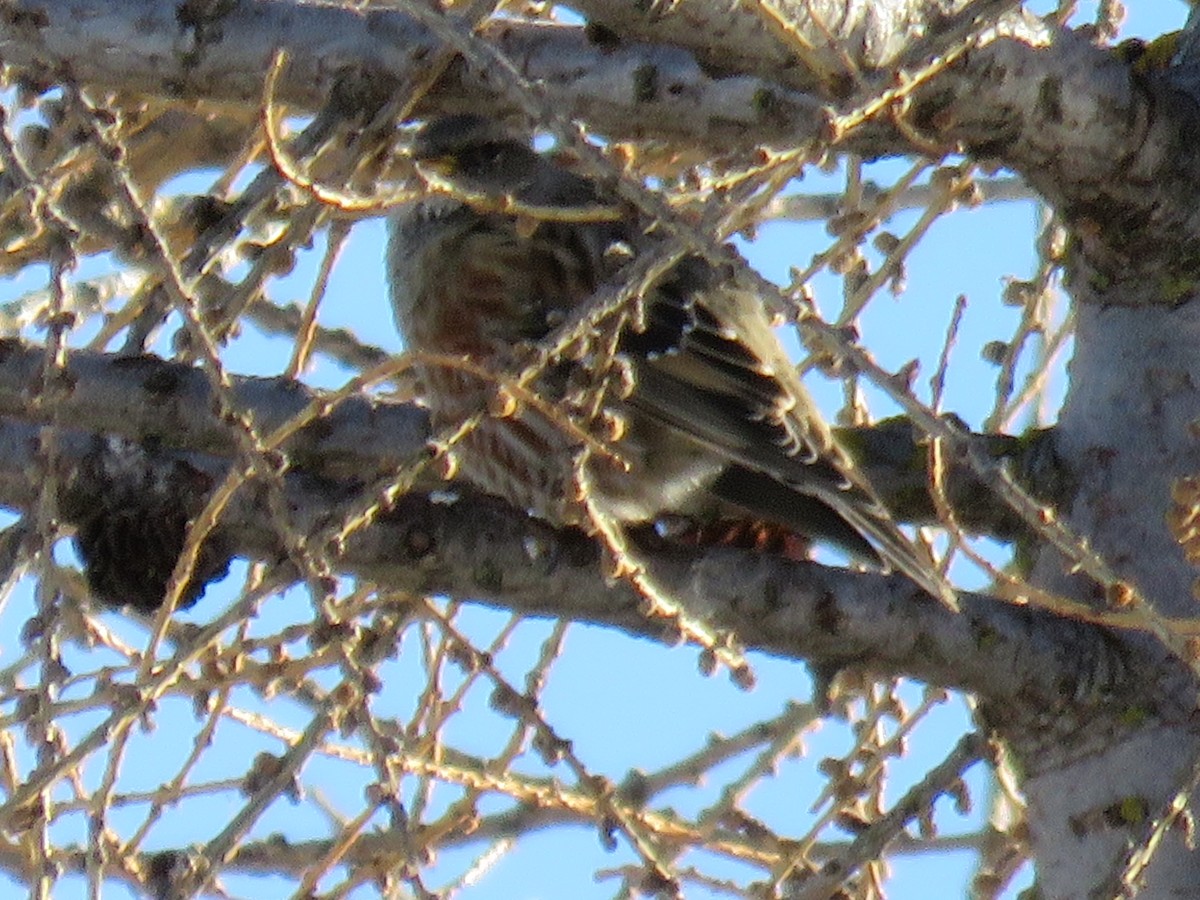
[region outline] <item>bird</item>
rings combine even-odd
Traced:
[[[432,423],[450,431],[470,420],[452,448],[458,473],[474,486],[556,525],[594,530],[597,515],[627,530],[660,522],[740,517],[839,548],[858,561],[883,570],[899,569],[930,595],[953,607],[956,597],[927,552],[901,531],[825,422],[780,343],[762,299],[737,283],[731,265],[685,254],[630,302],[608,310],[582,334],[562,333],[655,237],[606,187],[563,166],[493,119],[467,113],[433,118],[415,135],[410,152],[418,167],[449,192],[434,192],[396,208],[390,216],[386,266],[394,318],[406,347],[425,360],[421,367]],[[518,384],[526,370],[537,375]]]

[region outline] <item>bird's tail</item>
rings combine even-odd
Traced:
[[[904,534],[886,510],[876,502],[841,494],[825,498],[839,515],[872,544],[873,548],[884,563],[905,575],[951,610],[957,612],[959,608],[957,593],[945,577],[927,549]]]
[[[777,523],[805,537],[830,543],[861,561],[901,572],[928,593],[953,610],[959,609],[956,592],[943,576],[929,552],[903,533],[880,502],[865,489],[842,479],[833,466],[816,463],[800,469],[800,483],[792,484],[745,466],[735,465],[727,468],[709,489],[719,498],[750,513]]]

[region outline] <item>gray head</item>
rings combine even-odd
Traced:
[[[416,161],[443,176],[462,183],[465,188],[491,194],[510,194],[519,191],[533,180],[543,163],[527,142],[516,137],[495,120],[474,114],[460,114],[439,117],[428,122],[417,134],[412,145],[411,154]]]
[[[601,202],[593,182],[565,169],[534,151],[527,138],[515,136],[496,120],[473,114],[460,114],[431,119],[417,134],[410,150],[413,160],[467,191],[494,197],[509,197],[532,207],[587,207]]]

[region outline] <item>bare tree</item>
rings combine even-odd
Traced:
[[[12,655],[4,658],[0,780],[0,871],[38,897],[85,889],[155,896],[453,896],[487,884],[510,854],[535,869],[558,862],[536,844],[546,833],[586,834],[592,848],[570,863],[619,896],[886,897],[888,864],[910,853],[974,853],[973,893],[999,897],[1031,860],[1040,897],[1187,896],[1199,880],[1189,807],[1200,785],[1194,585],[1200,491],[1197,144],[1195,36],[1186,31],[1171,53],[1114,52],[1115,3],[1082,25],[1070,1],[1039,17],[1012,0],[752,0],[746,4],[577,1],[570,16],[547,4],[175,0],[12,0],[0,14],[4,274],[43,282],[5,305],[0,372],[0,502],[14,514],[0,544]],[[601,182],[664,237],[648,269],[682,253],[723,259],[808,348],[805,370],[842,388],[841,439],[892,512],[939,552],[952,578],[990,585],[948,610],[905,579],[756,549],[646,535],[638,550],[662,594],[651,599],[594,537],[550,525],[451,481],[447,435],[431,434],[412,360],[344,310],[371,305],[386,323],[380,259],[370,281],[338,281],[391,206],[430,189],[403,153],[413,123],[455,110],[497,115],[547,139],[568,166]],[[963,299],[923,298],[922,329],[946,333],[931,378],[881,363],[868,323],[877,296],[902,290],[910,255],[955,210],[1013,196],[1038,197],[1047,211],[1034,248],[1038,267],[986,302],[1018,311],[1012,337],[970,349],[959,331]],[[811,700],[623,773],[595,764],[551,696],[584,622],[618,635],[620,657],[592,659],[595,694],[573,699],[585,718],[610,682],[653,698],[654,712],[625,718],[623,742],[644,754],[679,697],[642,683],[628,658],[684,641],[703,672],[688,689],[734,707],[777,657],[802,694],[802,662],[814,673]],[[796,252],[790,283],[774,284],[730,249],[729,240],[775,221],[823,222],[827,237]],[[895,767],[951,691],[971,708],[971,723],[905,782]],[[996,368],[991,408],[973,432],[943,400],[974,348]],[[822,789],[781,810],[758,805],[796,764]],[[945,838],[940,797],[987,808],[977,828]],[[595,302],[631,303],[640,272],[628,271]],[[969,796],[966,772],[981,760],[991,773],[985,796]],[[803,753],[822,725],[843,737],[839,750]],[[1047,397],[1068,353],[1070,382],[1060,409]],[[841,189],[809,188],[799,177],[825,170]],[[917,213],[906,233],[888,230],[900,211]],[[903,417],[873,418],[866,396]]]

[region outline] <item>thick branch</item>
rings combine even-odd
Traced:
[[[1200,272],[1195,246],[1200,218],[1194,199],[1195,184],[1200,183],[1200,157],[1195,136],[1200,130],[1200,106],[1162,79],[1139,77],[1114,55],[1074,33],[1063,32],[1050,48],[1039,48],[1014,40],[999,40],[969,57],[965,64],[930,81],[914,107],[915,124],[932,137],[965,147],[976,158],[993,158],[1022,173],[1031,185],[1052,203],[1072,229],[1073,242],[1067,262],[1078,271],[1073,281],[1074,300],[1125,304],[1175,304],[1191,294]]]
[[[237,453],[237,442],[228,425],[221,420],[209,380],[196,368],[149,356],[125,357],[73,350],[68,357],[64,376],[71,386],[59,400],[58,415],[78,428],[122,436],[138,443],[153,441],[167,446],[228,457]],[[289,462],[329,477],[364,477],[394,470],[421,453],[430,430],[426,411],[412,404],[378,403],[358,394],[335,405],[309,427],[299,430],[286,444]],[[298,416],[318,401],[318,394],[300,383],[280,378],[236,377],[232,381],[230,399],[238,412],[248,415],[260,433],[266,434]],[[45,351],[14,340],[0,340],[0,415],[28,418],[35,415],[28,396],[28,386],[38,381]],[[33,421],[49,421],[44,414]]]
[[[689,3],[685,15],[674,14],[661,3],[634,4],[602,0],[574,0],[571,5],[589,18],[632,40],[667,43],[690,50],[705,66],[717,70],[750,72],[800,88],[813,89],[820,85],[837,93],[852,89],[856,74],[868,76],[906,62],[918,63],[971,34],[1019,4],[1008,0],[890,0],[881,3],[856,0],[764,0],[743,6],[741,14],[730,15],[729,6],[719,3]],[[1034,36],[1043,30],[1033,15],[1018,13],[1006,17],[1006,32]]]
[[[652,541],[643,548],[656,576],[692,615],[735,634],[745,647],[827,666],[857,666],[975,692],[1002,710],[1056,710],[1062,705],[1124,697],[1128,690],[1122,645],[1105,629],[975,595],[963,596],[962,614],[952,614],[902,577],[859,573],[724,548],[697,551]],[[402,592],[441,593],[537,615],[558,616],[616,627],[633,635],[674,642],[675,629],[642,614],[643,599],[626,583],[607,584],[596,544],[576,531],[554,529],[487,498],[466,496],[450,504],[411,495],[350,538],[335,568]],[[270,518],[263,483],[251,483],[240,491],[220,522],[223,545],[239,556],[277,561],[286,555]],[[284,479],[289,528],[299,534],[313,534],[358,498],[359,486],[296,474]],[[28,477],[39,466],[37,428],[0,423],[0,505],[26,510],[38,501],[39,485]],[[72,491],[103,495],[107,484],[80,484],[100,470],[95,455],[108,452],[91,434],[60,433],[58,461],[62,483]],[[167,454],[144,455],[146,484],[174,477],[180,460]],[[189,453],[186,464],[216,480],[224,474],[225,462]]]
[[[79,83],[98,88],[186,98],[262,103],[264,81],[277,48],[288,50],[289,63],[277,82],[278,100],[310,109],[320,108],[343,71],[351,67],[371,70],[398,83],[412,83],[442,44],[426,29],[401,12],[289,3],[282,0],[244,0],[202,28],[180,21],[175,0],[139,0],[118,4],[96,4],[87,0],[28,0],[11,5],[0,21],[0,50],[7,64],[35,73],[67,73]],[[585,116],[593,126],[615,137],[667,136],[711,148],[750,146],[758,142],[794,143],[798,133],[813,137],[825,128],[821,103],[758,77],[707,74],[686,51],[662,45],[593,42],[582,28],[495,20],[483,33],[509,56],[528,79],[548,85],[560,112]],[[466,72],[458,65],[438,84],[438,106],[492,113],[517,106],[499,95],[485,73]]]

